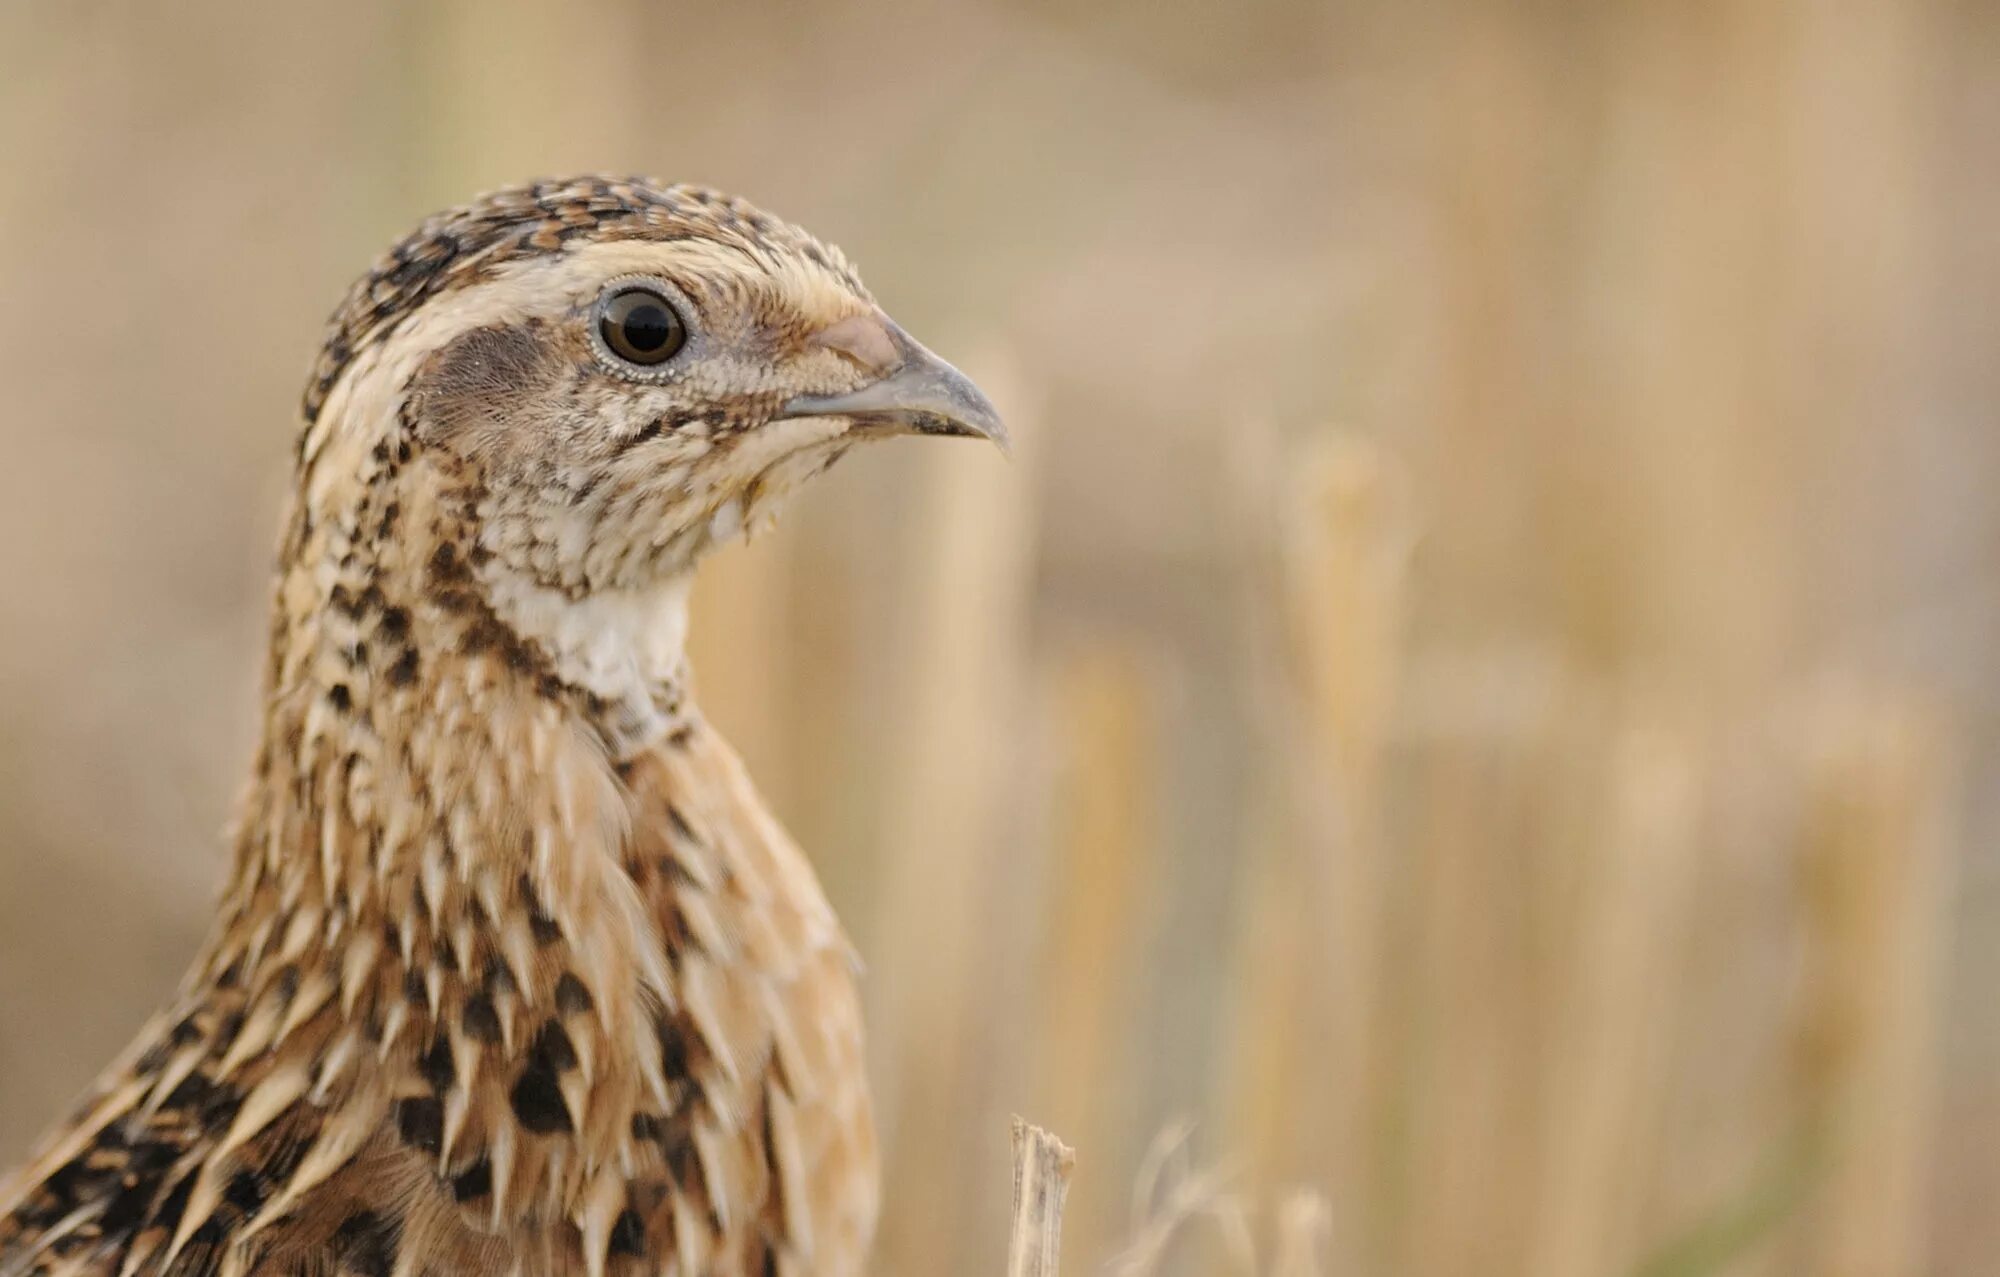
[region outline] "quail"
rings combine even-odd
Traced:
[[[173,999],[24,1167],[0,1185],[0,1274],[685,1274],[855,1273],[863,1266],[879,1193],[853,953],[809,866],[691,699],[683,643],[694,567],[862,441],[906,434],[1006,439],[999,417],[974,385],[885,316],[839,251],[739,199],[692,186],[591,176],[510,187],[430,218],[377,262],[338,307],[307,387],[270,624],[261,741],[233,831],[233,863],[210,935]]]

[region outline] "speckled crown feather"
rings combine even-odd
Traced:
[[[558,252],[580,236],[597,242],[634,238],[672,239],[701,235],[751,252],[788,249],[837,274],[859,294],[867,295],[852,267],[837,250],[742,199],[695,185],[669,185],[646,177],[585,177],[539,180],[503,188],[429,217],[381,257],[352,287],[330,319],[327,337],[313,368],[303,399],[304,421],[313,423],[344,369],[363,351],[391,335],[398,325],[434,296],[481,281],[507,263]]]

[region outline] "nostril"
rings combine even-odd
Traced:
[[[876,375],[888,374],[904,362],[904,350],[895,339],[893,322],[877,310],[848,316],[814,334],[810,344],[828,349],[853,362],[864,372]]]

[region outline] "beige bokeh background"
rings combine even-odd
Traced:
[[[1228,1203],[1268,1261],[1276,1202],[1293,1186],[1324,1195],[1321,1271],[1394,1277],[1980,1274],[2000,1263],[2000,860],[1993,855],[2000,672],[1999,10],[1951,0],[1640,0],[1616,4],[1006,3],[845,7],[605,3],[97,4],[12,0],[0,17],[0,1158],[18,1156],[172,985],[204,926],[230,798],[250,751],[266,577],[301,383],[324,316],[354,273],[420,215],[502,181],[603,167],[735,189],[843,244],[894,315],[989,384],[1023,443],[1012,464],[976,448],[902,444],[850,460],[769,535],[711,566],[696,623],[701,694],[817,861],[864,954],[889,1175],[881,1270],[912,1275],[998,1268],[1008,1112],[1048,1121],[1082,1150],[1067,1234],[1072,1271],[1088,1272],[1134,1233],[1131,1196],[1160,1134],[1188,1121],[1187,1164],[1233,1167]],[[1228,1220],[1195,1224],[1168,1264],[1229,1272]]]

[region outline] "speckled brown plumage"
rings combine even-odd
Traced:
[[[295,499],[280,553],[263,730],[216,926],[174,1001],[0,1194],[0,1277],[34,1274],[853,1273],[861,1268],[877,1207],[874,1155],[852,953],[808,866],[690,699],[680,651],[688,577],[697,561],[864,438],[905,432],[1000,435],[978,393],[884,318],[838,253],[735,199],[638,180],[583,179],[514,188],[428,220],[356,285],[338,311],[306,392]],[[685,316],[688,346],[660,368],[627,367],[592,336],[605,295],[638,279]]]

